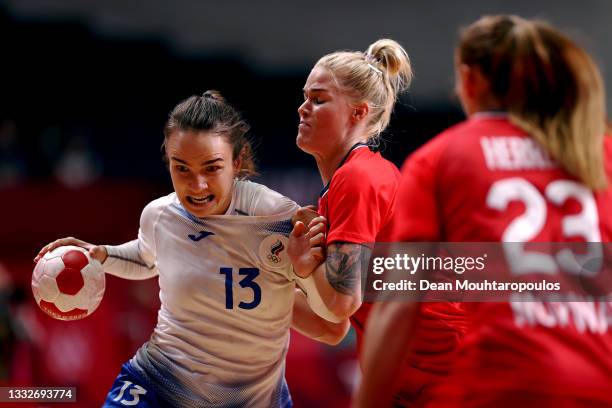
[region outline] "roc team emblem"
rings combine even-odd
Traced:
[[[288,243],[288,238],[279,234],[274,234],[265,238],[261,243],[259,249],[259,257],[263,264],[272,269],[278,269],[287,267],[290,262],[286,250]]]

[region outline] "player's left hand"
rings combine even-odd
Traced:
[[[321,264],[325,258],[325,252],[323,247],[325,243],[325,232],[326,218],[319,216],[312,219],[308,226],[308,231],[302,221],[297,221],[290,235],[287,251],[293,265],[296,275],[305,278],[309,276],[319,264]]]
[[[308,226],[313,219],[319,217],[316,206],[311,205],[307,205],[298,209],[291,219],[293,227],[297,221],[301,221],[304,225]]]

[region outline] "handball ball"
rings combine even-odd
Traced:
[[[99,261],[91,258],[87,250],[74,246],[62,246],[45,254],[43,258],[39,260],[34,269],[32,277],[32,289],[36,302],[43,311],[52,317],[61,320],[76,320],[84,318],[94,312],[101,302],[105,288],[105,276],[102,266]]]

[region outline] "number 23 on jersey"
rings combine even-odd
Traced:
[[[521,201],[525,207],[524,213],[512,220],[503,233],[501,241],[509,243],[523,243],[531,241],[538,236],[547,223],[547,200],[553,204],[560,207],[571,197],[580,204],[581,209],[579,213],[563,216],[561,228],[564,241],[571,237],[579,237],[588,243],[597,243],[601,241],[597,208],[592,192],[582,184],[569,180],[557,180],[547,184],[543,196],[531,182],[519,177],[498,180],[491,187],[487,195],[486,203],[489,208],[504,211],[511,201]],[[586,254],[580,255],[574,253],[569,249],[562,249],[553,256],[548,254],[526,251],[522,245],[508,245],[504,247],[512,272],[518,274],[534,272],[554,274],[558,271],[557,264],[567,272],[576,274],[588,272],[596,274],[597,270],[585,271],[579,266],[588,260],[601,259],[602,249],[599,244],[590,244]]]

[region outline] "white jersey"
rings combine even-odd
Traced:
[[[296,279],[286,253],[288,237],[292,227],[290,219],[299,206],[293,201],[259,184],[237,180],[228,214],[197,219],[185,210],[174,193],[153,201],[143,210],[138,241],[139,258],[149,266],[149,277],[158,273],[161,305],[155,330],[149,341],[137,353],[131,363],[149,378],[166,400],[177,406],[237,406],[274,407],[284,405],[288,396],[284,379],[285,357],[287,351]],[[109,267],[118,259],[110,259]]]

